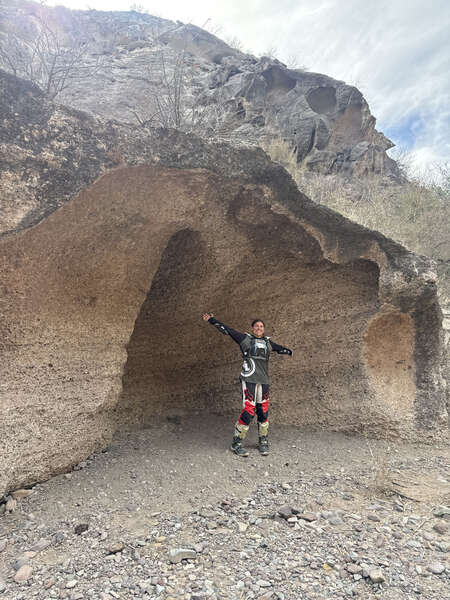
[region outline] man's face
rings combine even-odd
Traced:
[[[253,326],[252,329],[253,335],[258,338],[261,338],[264,334],[264,325],[261,321],[257,321]]]

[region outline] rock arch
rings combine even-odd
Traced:
[[[293,360],[280,361],[273,373],[274,419],[300,425],[422,439],[437,438],[447,427],[441,371],[441,314],[436,295],[435,277],[430,260],[414,255],[392,241],[306,199],[287,174],[260,151],[210,144],[178,132],[133,130],[109,123],[104,124],[44,103],[38,120],[45,137],[27,154],[22,154],[23,132],[35,128],[26,105],[28,96],[23,93],[5,145],[15,174],[25,160],[28,171],[37,173],[20,206],[21,189],[16,192],[21,221],[6,221],[0,241],[1,300],[0,323],[0,400],[2,408],[0,427],[0,493],[62,471],[108,443],[117,425],[136,425],[154,412],[200,410],[206,405],[219,412],[237,409],[229,401],[237,396],[235,381],[240,362],[236,347],[198,319],[202,310],[214,310],[224,321],[244,330],[255,314],[267,320],[273,338],[295,349]],[[398,392],[398,376],[406,377],[401,366],[395,367],[389,384],[390,357],[394,362],[408,359],[411,369],[399,401],[405,418],[378,407],[383,394]],[[68,150],[52,184],[39,171],[53,150],[51,132],[55,126]],[[395,328],[404,333],[401,351],[395,344]],[[150,368],[145,378],[138,378],[144,360]],[[31,193],[35,199],[31,213],[26,207]]]

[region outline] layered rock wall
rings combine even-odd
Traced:
[[[267,57],[257,58],[229,46],[217,37],[194,25],[168,21],[151,15],[132,12],[71,11],[63,7],[49,8],[32,2],[3,0],[5,19],[0,22],[0,43],[8,46],[7,40],[13,40],[9,53],[25,38],[32,44],[45,26],[65,49],[69,49],[82,41],[90,51],[82,53],[80,68],[71,71],[57,101],[98,116],[146,126],[171,126],[238,145],[257,145],[267,148],[283,146],[305,170],[326,174],[337,173],[347,176],[379,173],[398,181],[400,174],[396,164],[386,153],[394,144],[375,128],[376,122],[362,93],[355,87],[322,74],[288,68],[278,60]],[[10,70],[10,66],[0,55],[0,66]],[[25,76],[18,65],[16,74]]]

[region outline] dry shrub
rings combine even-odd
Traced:
[[[369,439],[365,430],[364,429],[363,434],[371,457],[370,468],[368,465],[368,471],[370,471],[371,479],[369,482],[369,491],[377,496],[387,496],[392,495],[393,491],[392,486],[392,481],[391,470],[388,458],[390,454],[390,447],[385,447],[375,456]]]
[[[437,261],[441,299],[444,304],[450,303],[450,231],[448,226],[450,211],[450,196],[449,173],[444,170],[441,185],[426,183],[417,179],[410,179],[407,183],[399,184],[382,175],[377,174],[361,177],[345,178],[339,175],[325,175],[308,171],[304,166],[297,164],[295,155],[286,143],[279,140],[272,140],[266,144],[265,149],[273,160],[284,166],[295,180],[300,190],[317,203],[326,205],[347,217],[371,229],[377,230],[419,254],[428,256]]]
[[[385,455],[377,458],[374,464],[373,481],[371,486],[376,495],[393,495],[391,473],[387,458]]]

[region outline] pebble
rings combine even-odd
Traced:
[[[361,573],[362,569],[362,567],[358,565],[353,563],[350,563],[346,565],[346,570],[351,573],[354,574],[356,574]]]
[[[430,572],[434,574],[440,574],[444,572],[445,568],[445,566],[441,563],[437,562],[433,562],[427,567]]]
[[[433,515],[437,517],[443,517],[449,515],[450,515],[450,507],[442,506],[437,506],[433,511]]]
[[[14,577],[14,580],[18,583],[23,583],[25,582],[32,576],[33,570],[31,566],[26,564],[21,567],[16,573]]]
[[[293,513],[291,507],[287,505],[284,505],[278,509],[278,514],[283,518],[287,520]]]
[[[53,577],[51,577],[44,582],[44,589],[49,589],[55,585],[56,583],[56,579]]]
[[[46,539],[41,539],[34,545],[30,548],[31,551],[37,553],[42,551],[49,547],[51,545],[51,541],[50,541]]]
[[[450,548],[450,543],[448,542],[437,541],[435,544],[436,548],[440,550],[442,552],[449,552]]]
[[[377,583],[381,583],[385,581],[385,578],[383,573],[381,569],[372,569],[368,572],[368,576],[372,582]]]
[[[0,594],[2,594],[6,589],[6,584],[2,578],[0,576]]]
[[[88,524],[84,523],[80,523],[82,524],[78,524],[74,529],[75,534],[80,535],[89,529],[89,528]]]
[[[312,522],[317,520],[317,515],[311,512],[305,512],[298,514],[298,518],[309,522]]]
[[[122,552],[122,551],[125,547],[124,543],[120,542],[114,542],[108,546],[108,550],[109,554],[114,554]]]
[[[170,562],[174,564],[179,563],[183,560],[188,559],[195,559],[197,555],[194,549],[184,548],[176,548],[169,551],[169,558]]]
[[[380,517],[376,514],[371,513],[367,515],[367,519],[374,522],[379,522],[381,521]]]
[[[447,532],[449,528],[449,526],[447,522],[443,520],[440,521],[439,521],[433,526],[433,530],[434,530],[441,535],[445,535]]]
[[[25,565],[29,565],[30,561],[35,555],[36,557],[36,552],[26,552],[17,558],[13,565],[13,567],[15,571],[19,571],[21,567]]]
[[[73,589],[77,584],[78,583],[77,580],[73,579],[74,580],[70,580],[67,582],[65,587],[68,589]]]
[[[423,547],[423,544],[417,540],[411,539],[407,541],[407,546],[412,548],[416,548],[419,549]]]
[[[333,515],[328,518],[328,521],[331,525],[338,526],[343,524],[343,520],[338,516],[337,515]]]

